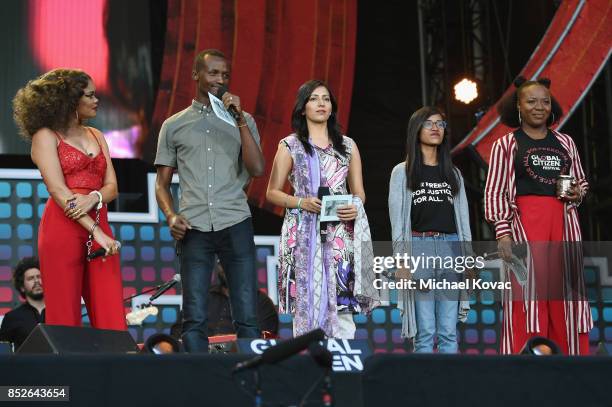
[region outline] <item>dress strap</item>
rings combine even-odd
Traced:
[[[57,131],[53,131],[53,132],[58,140],[58,141],[62,142],[60,141],[63,141],[63,139],[59,134]]]
[[[90,127],[87,127],[87,128],[94,138],[100,149],[100,151],[102,151],[102,147],[97,136],[95,134]]]

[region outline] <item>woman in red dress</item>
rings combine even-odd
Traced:
[[[114,239],[108,222],[106,204],[116,198],[118,192],[116,178],[105,139],[100,131],[83,125],[84,121],[95,117],[98,103],[93,82],[88,74],[79,70],[55,69],[30,82],[18,91],[13,101],[14,117],[21,134],[32,143],[31,156],[40,171],[51,198],[47,202],[39,227],[38,243],[41,271],[45,287],[46,323],[54,325],[81,326],[81,296],[84,300],[92,326],[103,329],[126,330],[122,296],[122,285],[118,254],[119,246]],[[106,255],[88,262],[86,255],[102,247],[106,250]]]

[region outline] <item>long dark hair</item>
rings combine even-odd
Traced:
[[[406,164],[406,175],[408,180],[407,187],[413,191],[417,189],[422,179],[422,169],[424,165],[420,143],[420,133],[424,122],[429,119],[432,115],[438,114],[444,118],[446,117],[441,110],[435,107],[426,106],[419,109],[413,113],[409,121],[407,129]],[[459,189],[459,183],[451,157],[450,151],[449,128],[447,127],[444,131],[444,136],[441,144],[437,149],[438,166],[441,178],[449,184],[452,192],[453,196],[457,194]]]
[[[307,122],[306,118],[304,114],[306,105],[309,100],[311,95],[315,89],[321,86],[325,87],[329,93],[332,106],[332,111],[330,116],[327,121],[327,125],[328,133],[334,148],[341,156],[346,156],[346,149],[343,140],[341,129],[337,121],[337,102],[332,92],[325,82],[318,80],[310,80],[299,87],[294,107],[292,113],[292,128],[295,133],[309,155],[313,155],[313,150],[309,140],[309,136]]]
[[[519,95],[522,90],[530,86],[537,85],[543,86],[550,90],[551,80],[546,78],[539,78],[536,80],[528,80],[522,76],[518,76],[514,81],[515,90],[502,99],[498,105],[497,110],[500,115],[500,121],[509,127],[513,128],[517,128],[521,127],[518,110],[517,108]],[[559,103],[551,94],[551,114],[548,118],[546,124],[549,127],[560,120],[563,114],[563,111]]]

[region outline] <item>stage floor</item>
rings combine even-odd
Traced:
[[[332,375],[336,406],[494,406],[612,406],[612,391],[609,383],[612,376],[612,357],[552,357],[436,355],[377,355],[367,359],[363,373],[340,373]],[[66,356],[42,355],[17,355],[0,357],[0,386],[70,386],[70,402],[9,402],[0,405],[116,407],[123,406],[254,406],[252,372],[244,372],[232,378],[231,369],[239,361],[249,359],[249,355],[172,355],[168,356],[83,354]],[[310,386],[322,376],[322,370],[307,356],[296,356],[276,366],[264,366],[259,370],[264,406],[296,406]],[[312,393],[307,406],[321,405],[321,387]]]

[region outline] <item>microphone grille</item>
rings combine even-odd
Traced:
[[[218,87],[217,95],[216,96],[220,99],[222,98],[225,93],[227,93],[228,89],[227,87],[222,85]]]

